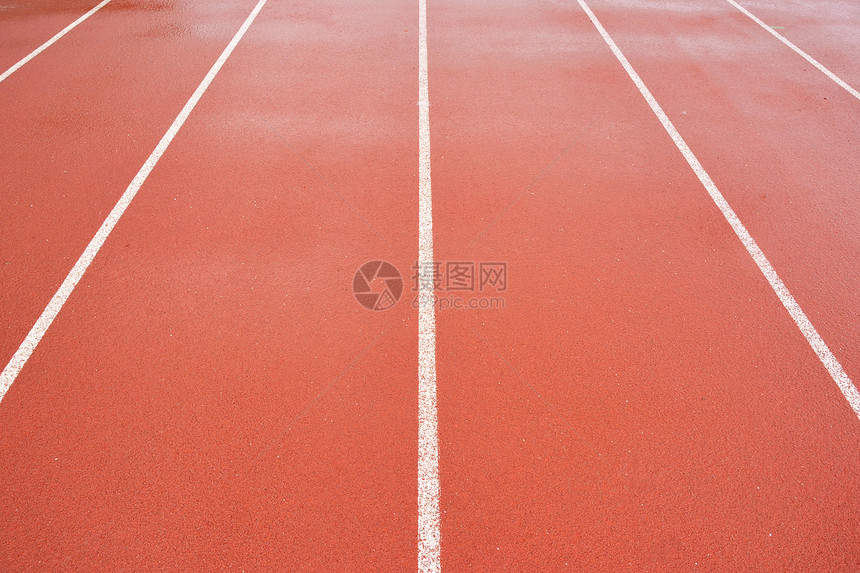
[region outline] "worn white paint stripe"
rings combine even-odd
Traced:
[[[14,65],[0,75],[0,82],[4,81],[9,76],[57,41],[70,31],[87,19],[111,1],[112,0],[103,0],[103,1],[62,30]]]
[[[260,0],[194,92],[118,201],[63,282],[0,376],[0,399],[1,401],[65,303],[126,209],[223,65],[267,1]]]
[[[860,418],[860,394],[838,361],[827,346],[778,275],[766,257],[681,136],[649,90],[584,0],[577,0],[596,28],[626,71],[712,198],[776,293],[780,300],[847,400],[856,415]]]
[[[726,0],[732,5],[759,25],[818,69],[825,74],[832,80],[858,99],[860,99],[860,93],[845,82],[828,69],[790,41],[765,23],[742,6],[733,0]]]
[[[436,367],[435,350],[436,338],[434,292],[432,288],[433,254],[432,207],[430,167],[430,139],[426,0],[419,0],[419,224],[419,251],[418,255],[419,277],[419,361],[418,369],[419,385],[418,492],[418,569],[420,573],[437,573],[441,572],[440,547],[440,512],[439,508],[440,488],[438,465],[438,445],[436,391]]]

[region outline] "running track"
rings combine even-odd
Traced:
[[[854,382],[860,378],[860,99],[727,1],[523,0],[305,2],[150,0],[74,1],[38,0],[0,5],[0,74],[38,52],[0,80],[0,337],[5,395],[0,403],[0,563],[1,571],[739,571],[860,571],[860,431]],[[846,0],[741,0],[740,4],[851,89],[860,87],[860,5]],[[432,261],[506,262],[509,284],[502,309],[454,309],[412,304],[412,266]],[[352,276],[363,262],[389,260],[404,276],[406,293],[392,309],[374,313],[356,303]]]

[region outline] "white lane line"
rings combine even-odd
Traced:
[[[768,260],[667,116],[644,83],[594,14],[584,0],[577,0],[598,31],[628,74],[705,188],[743,244],[818,357],[840,389],[856,415],[860,418],[860,394],[838,361],[827,346],[778,275]]]
[[[829,77],[832,80],[846,90],[860,101],[860,93],[845,82],[805,52],[754,15],[745,8],[733,0],[726,0],[728,2],[755,22],[775,37]]]
[[[418,255],[419,277],[419,362],[418,367],[419,389],[418,490],[418,569],[420,573],[437,573],[441,572],[440,547],[440,512],[439,508],[440,488],[438,465],[438,444],[436,390],[436,363],[435,352],[436,340],[435,307],[432,288],[433,255],[432,206],[430,168],[430,139],[426,0],[419,0],[419,251]]]
[[[204,78],[143,165],[73,267],[39,318],[0,375],[0,401],[6,393],[65,303],[126,209],[219,71],[267,1],[260,0]]]
[[[35,50],[4,72],[0,77],[0,83],[36,56],[56,42],[66,34],[88,18],[112,0],[104,0],[86,13],[62,30]]]

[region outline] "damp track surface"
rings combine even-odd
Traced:
[[[426,59],[420,59],[419,1],[368,1],[267,2],[192,111],[0,402],[0,571],[228,570],[375,571],[858,570],[860,557],[860,421],[745,248],[580,5],[543,0],[427,1]],[[860,379],[860,205],[857,193],[860,102],[727,2],[593,0],[589,6],[701,163],[851,379]],[[240,0],[214,2],[113,0],[0,84],[0,360],[8,362],[124,191],[257,2]],[[857,53],[860,13],[850,1],[820,0],[809,6],[760,0],[738,2],[856,89],[860,83]],[[0,2],[0,70],[12,66],[97,3]],[[375,313],[358,304],[351,290],[355,269],[374,259],[391,262],[404,277],[404,295],[392,309]],[[416,260],[442,261],[441,296],[500,297],[503,308],[418,310]],[[506,263],[506,290],[451,291],[445,263]],[[438,516],[418,501],[433,499],[433,456],[438,454]]]

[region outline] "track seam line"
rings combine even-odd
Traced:
[[[418,374],[419,382],[418,425],[418,568],[420,573],[437,573],[441,572],[440,547],[440,513],[439,509],[440,487],[438,464],[438,444],[436,382],[436,338],[435,307],[432,290],[433,252],[432,208],[430,166],[430,136],[426,0],[419,0],[419,69],[418,73],[419,95],[419,240],[418,264],[419,274]],[[425,274],[430,274],[429,289],[423,288],[429,283]]]
[[[219,71],[267,1],[260,0],[194,92],[118,201],[65,279],[0,375],[0,402],[9,389],[65,303],[126,209]]]
[[[793,43],[770,27],[757,17],[742,6],[733,0],[725,0],[751,19],[760,26],[814,66],[825,74],[832,80],[843,88],[860,101],[860,92],[857,91],[812,57]]]
[[[112,0],[103,0],[102,2],[77,19],[40,46],[4,72],[0,77],[0,82],[4,81],[8,77],[43,51],[49,47],[73,29],[111,1]]]
[[[637,73],[584,0],[576,0],[585,12],[649,105],[692,169],[743,244],[814,351],[839,388],[857,417],[860,418],[860,394],[838,361],[800,307],[771,264],[717,187]]]

